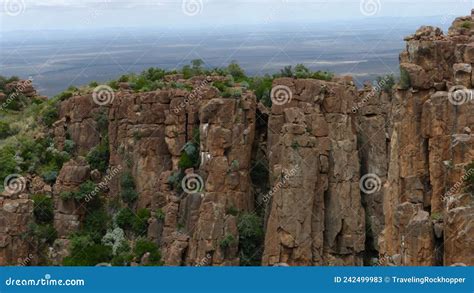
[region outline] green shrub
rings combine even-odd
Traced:
[[[227,70],[230,75],[232,75],[235,80],[235,81],[240,82],[246,79],[246,76],[244,71],[236,61],[233,61],[228,65]]]
[[[199,166],[199,142],[195,142],[200,138],[196,137],[196,133],[194,133],[194,137],[192,141],[187,142],[182,149],[180,160],[178,163],[179,168],[183,170],[194,167],[195,168]]]
[[[69,91],[65,91],[61,93],[56,97],[61,101],[63,101],[68,99],[72,97],[73,96],[73,92]]]
[[[131,230],[133,221],[134,221],[135,216],[132,211],[128,208],[123,208],[118,212],[116,216],[115,221],[118,227],[122,228],[124,230]]]
[[[324,71],[317,71],[312,73],[311,78],[320,80],[331,81],[334,76],[334,74],[330,72]]]
[[[241,263],[241,265],[246,266],[255,266],[260,264],[262,253],[261,249],[260,249],[263,244],[264,239],[263,220],[254,213],[245,213],[240,215],[238,220],[239,242],[239,248]]]
[[[0,180],[3,182],[3,181],[7,176],[16,172],[17,163],[15,160],[15,151],[14,147],[10,145],[5,145],[7,146],[0,147]],[[2,185],[1,183],[0,188],[3,188],[3,184]]]
[[[59,112],[57,104],[52,102],[49,102],[46,107],[41,113],[41,120],[46,126],[50,127],[54,124],[53,123],[57,121],[59,117]]]
[[[97,169],[102,172],[104,172],[107,170],[109,163],[109,157],[110,157],[108,137],[102,139],[101,143],[92,149],[88,154],[86,158],[88,162],[92,169]]]
[[[3,139],[8,137],[13,134],[9,124],[5,122],[1,121],[0,122],[0,139]]]
[[[224,93],[228,87],[229,86],[225,83],[220,81],[215,81],[211,84],[215,87],[222,93]]]
[[[394,74],[391,74],[383,76],[378,76],[376,79],[377,84],[380,88],[383,91],[387,93],[391,93],[392,90],[395,85],[395,79],[393,75]]]
[[[280,70],[280,76],[283,77],[293,77],[294,73],[293,74],[292,66],[285,66],[284,68]]]
[[[300,78],[309,78],[311,75],[311,73],[309,69],[302,64],[298,64],[295,66],[294,73],[295,77]]]
[[[177,171],[173,173],[172,174],[168,179],[168,183],[172,188],[173,190],[180,191],[182,190],[181,182],[184,177],[184,172],[180,171]]]
[[[100,84],[96,81],[91,81],[93,82],[90,82],[88,86],[92,88],[94,88],[98,86]]]
[[[135,234],[136,235],[140,236],[144,236],[147,234],[148,224],[148,220],[150,217],[150,211],[146,209],[139,209],[134,217],[134,218],[132,222],[132,228]]]
[[[47,244],[52,245],[57,238],[57,233],[53,225],[51,224],[41,224],[31,223],[28,228],[27,235],[27,236],[36,240],[40,246],[43,246]]]
[[[75,149],[75,145],[74,141],[66,139],[64,143],[64,151],[70,154],[73,154]]]
[[[131,251],[131,249],[127,242],[122,242],[122,243],[118,248],[114,257],[112,258],[111,263],[114,266],[125,266],[129,264],[133,259],[133,255]]]
[[[96,187],[95,183],[89,180],[87,180],[79,186],[79,188],[78,192],[76,192],[74,197],[75,197],[76,200],[80,200],[84,199],[93,192],[96,188]]]
[[[461,25],[462,28],[471,29],[472,23],[469,21],[464,21]]]
[[[45,223],[50,223],[53,221],[54,217],[54,211],[53,202],[52,198],[49,197],[45,195],[34,195],[32,198],[34,204],[33,213],[35,220],[36,223],[47,224]]]
[[[97,209],[91,211],[87,213],[85,218],[83,228],[83,232],[90,236],[94,242],[100,242],[102,238],[105,234],[109,226],[109,222],[110,218],[109,217],[105,210],[101,209]]]
[[[235,240],[236,241],[233,235],[232,234],[228,234],[220,241],[220,245],[221,249],[225,250],[226,249],[232,245],[235,244]]]
[[[401,67],[400,68],[400,85],[401,89],[405,89],[405,90],[411,87],[411,80],[407,70]]]
[[[135,235],[139,236],[146,235],[148,227],[148,220],[151,215],[150,211],[146,209],[139,209],[135,215],[132,210],[128,208],[122,208],[117,214],[115,221],[118,227],[122,228],[124,230],[133,232]]]
[[[54,184],[56,180],[58,175],[58,171],[49,171],[42,173],[41,176],[45,182],[49,184],[50,185]]]
[[[92,238],[88,235],[73,235],[70,240],[71,240],[69,248],[69,255],[63,259],[63,266],[93,266],[99,263],[105,262],[109,262],[112,258],[112,250],[110,246],[95,243]]]
[[[157,245],[154,243],[143,238],[140,238],[136,241],[135,246],[133,251],[135,256],[139,261],[146,252],[150,253],[149,261],[150,261],[149,265],[162,265],[161,260],[161,254]]]
[[[161,209],[157,209],[155,213],[155,216],[158,220],[162,220],[162,222],[165,218],[165,214],[163,210]]]
[[[226,209],[226,214],[230,215],[237,216],[239,212],[238,209],[233,206],[231,206]]]
[[[443,219],[443,214],[439,212],[435,212],[431,214],[431,219],[435,221],[439,221]]]
[[[129,204],[131,204],[135,202],[138,198],[138,194],[135,190],[135,186],[134,179],[130,171],[128,171],[123,173],[121,180],[121,197],[123,201]]]
[[[96,187],[95,183],[89,180],[84,182],[79,186],[79,187],[77,191],[68,191],[62,192],[60,193],[60,197],[64,200],[74,199],[78,201],[82,200],[91,196],[94,191],[95,191]]]

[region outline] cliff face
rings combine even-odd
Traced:
[[[465,176],[466,168],[473,158],[473,142],[471,134],[474,106],[472,102],[472,48],[472,17],[465,17],[455,20],[446,37],[437,28],[423,27],[417,31],[415,35],[408,37],[406,50],[400,56],[402,74],[405,78],[404,88],[397,90],[394,97],[397,114],[392,117],[394,125],[391,135],[388,178],[384,194],[385,227],[381,239],[380,251],[400,259],[403,265],[451,265],[457,263],[472,264],[474,260],[472,255],[473,237],[473,197],[458,186]]]
[[[474,48],[471,16],[455,20],[447,36],[435,28],[423,27],[407,39],[407,48],[400,56],[401,82],[394,90],[385,90],[386,80],[380,80],[376,87],[367,86],[359,91],[349,77],[334,78],[330,81],[312,79],[276,78],[272,85],[272,107],[266,108],[245,85],[237,84],[231,89],[239,94],[225,97],[216,85],[227,81],[223,76],[196,76],[186,80],[178,74],[164,76],[165,86],[160,90],[136,93],[124,82],[103,101],[95,92],[77,94],[62,101],[54,124],[45,131],[53,137],[54,148],[61,152],[74,142],[72,155],[51,183],[34,174],[24,177],[26,187],[15,193],[4,192],[0,198],[0,264],[61,264],[70,253],[70,235],[92,228],[101,218],[96,210],[98,205],[114,220],[110,229],[123,228],[121,239],[134,248],[141,237],[160,247],[162,263],[166,265],[429,265],[474,264],[473,197],[464,188],[474,156],[471,130],[474,126],[472,95],[474,80]],[[40,194],[52,200],[53,212],[51,223],[58,236],[54,241],[37,243],[21,234],[28,234],[30,224],[41,218],[35,210]],[[151,248],[124,262],[145,265],[154,260]],[[133,213],[126,221],[120,221],[127,210]]]

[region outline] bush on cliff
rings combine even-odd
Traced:
[[[411,87],[411,80],[409,74],[407,70],[401,67],[400,68],[400,84],[399,82],[400,88],[405,90]]]
[[[36,223],[42,223],[40,224],[50,223],[53,221],[54,217],[54,210],[52,198],[45,195],[34,195],[32,198],[34,204],[33,213],[35,220]]]
[[[92,238],[88,235],[73,235],[70,239],[69,251],[69,255],[63,259],[63,266],[94,266],[99,263],[108,262],[112,259],[112,250],[110,246],[95,243]]]
[[[0,139],[3,139],[8,137],[13,134],[9,124],[5,122],[1,121],[0,122]]]
[[[239,216],[238,220],[239,242],[239,248],[241,263],[241,265],[246,266],[255,266],[260,265],[261,255],[262,255],[261,246],[263,243],[264,237],[263,224],[263,220],[254,213],[244,213]]]
[[[17,163],[15,160],[15,148],[11,145],[6,145],[0,148],[0,180],[4,180],[7,176],[11,174],[16,173],[17,169]],[[3,183],[0,187],[2,190],[3,188]]]
[[[138,236],[142,236],[146,235],[148,227],[148,220],[151,215],[150,211],[146,209],[139,209],[136,214],[129,208],[123,208],[118,212],[116,216],[115,221],[118,227],[122,228],[123,230],[132,232]]]
[[[138,194],[135,190],[135,186],[134,179],[130,171],[126,171],[122,176],[121,181],[121,197],[124,202],[129,204],[133,204],[137,199],[138,198]]]
[[[108,136],[104,137],[101,142],[88,153],[86,159],[92,169],[97,169],[102,172],[106,171],[109,165],[109,159],[110,155],[109,148]]]
[[[378,76],[376,79],[376,83],[380,90],[387,93],[391,93],[392,90],[395,85],[395,79],[392,73],[387,75],[383,76]]]
[[[133,251],[135,256],[137,260],[140,260],[145,253],[149,253],[148,261],[149,261],[147,265],[152,266],[158,266],[162,265],[161,258],[161,254],[159,250],[159,247],[154,243],[144,238],[139,238],[136,242]]]

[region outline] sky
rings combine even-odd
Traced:
[[[216,26],[237,27],[251,25],[264,25],[294,23],[323,23],[373,18],[439,16],[441,22],[451,20],[454,16],[467,15],[473,6],[473,0],[406,0],[402,1],[392,0],[140,0],[136,1],[116,0],[0,0],[0,32],[46,30],[91,30],[126,27],[190,30]]]

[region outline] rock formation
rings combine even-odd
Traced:
[[[62,264],[72,244],[71,235],[97,226],[91,215],[110,216],[112,224],[107,227],[107,236],[95,241],[95,248],[112,239],[127,240],[132,249],[144,238],[160,248],[162,265],[215,266],[241,265],[251,258],[266,266],[360,265],[474,265],[474,211],[472,190],[465,189],[467,179],[473,178],[469,165],[473,160],[474,105],[472,101],[474,82],[474,20],[470,17],[462,17],[455,20],[447,35],[437,28],[424,26],[407,38],[406,50],[400,54],[400,83],[392,90],[388,80],[379,80],[377,85],[357,89],[351,77],[335,77],[330,80],[282,77],[272,80],[272,107],[266,107],[244,83],[230,82],[229,77],[216,75],[184,78],[182,74],[168,74],[162,78],[158,90],[137,92],[125,81],[117,84],[106,104],[98,102],[95,90],[78,91],[58,102],[58,117],[42,132],[52,138],[50,149],[57,153],[70,152],[57,175],[49,183],[34,174],[24,176],[25,188],[14,194],[5,191],[0,197],[0,265]],[[119,264],[152,264],[156,259],[152,248],[120,259]],[[49,225],[56,230],[55,241],[38,242],[38,233],[32,233],[34,224]],[[40,204],[52,200],[53,218],[35,211]],[[30,86],[21,89],[22,94],[32,99],[37,95]],[[121,242],[111,243],[113,253],[118,256]],[[259,238],[247,256],[248,241]],[[92,212],[93,205],[101,207],[105,215]],[[243,215],[248,215],[255,222],[242,222]],[[232,84],[224,93],[221,84]],[[265,235],[257,232],[260,223]],[[132,216],[120,222],[127,212]],[[98,264],[109,260],[100,258]]]

